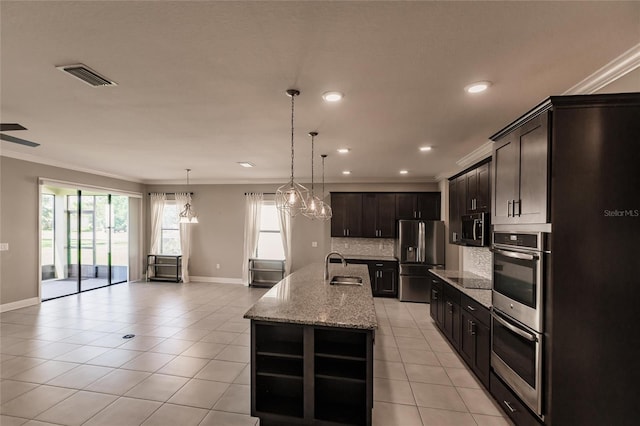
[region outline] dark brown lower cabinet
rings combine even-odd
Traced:
[[[490,354],[490,346],[491,342],[490,327],[490,315],[489,310],[479,304],[469,297],[462,295],[461,300],[461,324],[460,353],[462,357],[467,363],[485,386],[489,388]]]
[[[459,349],[460,345],[461,327],[460,296],[460,292],[449,285],[445,283],[443,287],[444,293],[444,324],[443,331],[445,335],[456,349]]]
[[[260,425],[371,425],[373,401],[373,331],[265,322],[251,320],[251,415],[260,418]]]
[[[542,424],[538,418],[528,410],[525,406],[506,385],[492,372],[490,372],[490,391],[492,395],[505,412],[517,426],[538,426]]]

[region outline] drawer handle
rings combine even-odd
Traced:
[[[468,309],[473,312],[474,311],[476,311],[476,308],[472,307],[471,305],[467,305],[467,309]]]
[[[505,400],[503,401],[504,403],[510,411],[511,413],[515,413],[517,410],[512,407],[508,401]]]
[[[378,267],[382,267],[384,265],[381,263],[376,263],[377,268]]]

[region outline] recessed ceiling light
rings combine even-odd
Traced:
[[[350,152],[350,149],[348,148],[340,148],[336,150],[338,151],[336,152],[343,154]]]
[[[322,96],[325,101],[330,102],[336,102],[340,101],[343,97],[343,94],[339,92],[333,91],[329,91],[331,92],[325,92]]]
[[[425,152],[429,151],[433,148],[430,146],[423,146],[419,148],[420,151]]]
[[[469,93],[479,93],[484,91],[488,89],[492,84],[490,81],[480,81],[471,84],[465,87],[465,91]]]
[[[341,173],[344,175],[350,175],[351,173],[351,171],[347,170],[346,170]]]
[[[405,175],[403,174],[408,174],[408,170],[400,170],[400,172],[398,173]]]
[[[240,162],[236,163],[243,167],[247,168],[251,168],[255,166],[253,163],[249,162]]]

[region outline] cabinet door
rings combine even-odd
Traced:
[[[457,181],[454,179],[449,181],[449,241],[451,244],[455,244],[459,242],[461,237],[461,215],[458,208],[458,202]]]
[[[331,223],[331,237],[358,237],[362,236],[362,193],[331,193],[331,204],[333,212]]]
[[[346,229],[348,237],[362,237],[362,193],[352,193],[350,194],[346,194]]]
[[[474,213],[476,210],[475,206],[477,197],[478,187],[478,179],[477,170],[475,169],[470,171],[465,175],[466,179],[466,183],[467,193],[465,199],[465,206],[466,214]]]
[[[431,282],[431,292],[430,315],[433,320],[437,323],[440,328],[443,328],[444,319],[443,314],[443,302],[444,296],[442,290],[442,284],[436,279],[430,276]]]
[[[397,193],[396,196],[396,216],[398,220],[403,219],[417,219],[417,199],[416,194],[412,193]]]
[[[425,220],[440,220],[441,216],[441,194],[438,192],[429,192],[425,193],[421,193],[417,194],[417,213],[418,219]]]
[[[475,349],[475,355],[474,370],[484,385],[488,388],[489,386],[490,358],[490,342],[491,336],[489,327],[479,322],[476,322]]]
[[[459,304],[455,303],[451,298],[445,298],[444,328],[445,334],[449,339],[455,348],[458,349],[460,344],[460,321],[461,321]]]
[[[516,191],[519,169],[518,161],[519,145],[516,139],[515,130],[497,141],[493,153],[493,174],[494,178],[493,185],[493,202],[491,207],[492,213],[492,224],[508,224],[514,222],[512,214],[512,204],[516,197]]]
[[[475,210],[478,212],[488,212],[490,207],[491,200],[490,191],[490,163],[486,163],[478,167],[477,172],[477,186],[475,206]]]
[[[380,277],[378,283],[377,290],[380,295],[395,297],[397,294],[397,272],[395,267],[389,266],[385,266],[380,269]]]
[[[460,342],[460,353],[469,366],[473,368],[475,364],[476,344],[476,335],[477,321],[474,320],[473,316],[463,309],[461,311],[461,324],[462,326]]]
[[[346,237],[346,210],[347,212],[346,199],[345,194],[339,193],[332,193],[331,196],[332,218],[331,219],[331,237]]]
[[[467,179],[466,175],[462,175],[456,179],[457,183],[457,196],[458,210],[460,215],[464,215],[469,213],[468,208],[467,210],[468,205],[467,188]]]
[[[373,238],[378,237],[377,215],[378,211],[378,198],[376,193],[364,193],[362,196],[363,215],[362,213],[362,236],[368,238]]]
[[[389,194],[377,194],[376,198],[377,200],[377,219],[376,221],[378,233],[377,237],[388,238],[396,238],[396,195],[391,193]]]
[[[547,114],[543,114],[522,126],[519,138],[520,171],[519,188],[519,193],[514,210],[517,223],[547,223],[547,169],[548,139]]]

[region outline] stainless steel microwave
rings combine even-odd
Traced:
[[[476,214],[462,215],[462,221],[461,244],[472,246],[488,246],[488,215],[485,213],[478,213]]]

